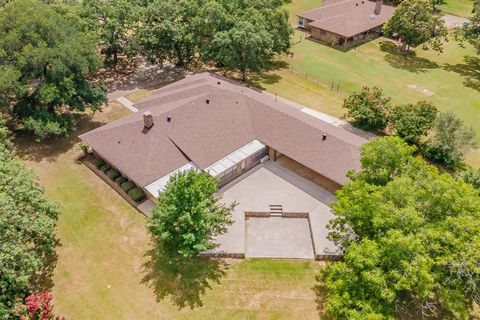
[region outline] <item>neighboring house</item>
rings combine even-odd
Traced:
[[[94,152],[132,181],[147,192],[150,199],[155,200],[164,189],[171,175],[183,170],[193,169],[205,171],[218,178],[222,186],[269,158],[275,162],[278,155],[282,154],[323,176],[329,184],[339,187],[348,181],[347,172],[353,169],[360,169],[360,157],[359,148],[366,140],[350,132],[307,114],[299,109],[285,104],[273,97],[209,73],[201,73],[186,78],[158,90],[148,99],[136,105],[139,111],[79,136]]]
[[[374,2],[367,0],[327,0],[323,7],[303,12],[297,15],[298,19],[298,27],[309,31],[312,38],[330,45],[335,45],[343,47],[349,47],[361,41],[378,37],[381,33],[382,27],[393,14],[395,9],[391,6],[383,5],[383,0],[377,0]]]

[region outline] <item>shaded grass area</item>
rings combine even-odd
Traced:
[[[40,144],[29,142],[28,138],[18,137],[15,142],[18,151],[23,157],[27,165],[35,170],[49,198],[57,202],[61,209],[57,234],[59,239],[58,258],[50,284],[55,298],[56,312],[70,319],[269,319],[317,318],[314,287],[314,278],[320,267],[319,263],[290,260],[253,260],[237,261],[199,260],[186,265],[171,265],[163,256],[152,250],[150,239],[146,231],[146,219],[134,209],[92,172],[75,159],[79,155],[77,135],[127,114],[130,111],[113,102],[103,113],[83,118],[79,123],[77,133],[67,140],[55,140]]]

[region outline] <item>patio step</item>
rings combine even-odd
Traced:
[[[277,215],[281,216],[283,212],[283,206],[281,205],[270,205],[270,211],[271,215]]]

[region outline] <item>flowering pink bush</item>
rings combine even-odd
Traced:
[[[36,295],[32,295],[25,298],[25,302],[22,314],[20,317],[21,320],[65,320],[65,317],[55,317],[53,314],[52,293],[47,292]]]

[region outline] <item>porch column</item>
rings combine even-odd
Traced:
[[[269,156],[270,160],[275,161],[277,160],[277,154],[276,150],[270,147],[269,148]]]

